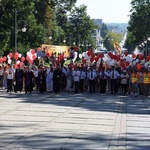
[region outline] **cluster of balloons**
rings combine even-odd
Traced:
[[[125,52],[125,53],[121,55],[115,54],[111,52],[109,52],[106,54],[101,53],[99,54],[94,54],[93,50],[91,49],[87,50],[89,51],[84,52],[81,54],[79,54],[79,58],[82,59],[82,63],[84,64],[88,64],[89,65],[93,63],[94,62],[98,63],[100,64],[102,60],[107,66],[119,66],[123,69],[125,69],[129,67],[130,66],[135,66],[140,70],[143,66],[147,68],[149,65],[150,58],[150,54],[146,56],[146,59],[143,54],[139,54],[137,55],[133,53],[134,54],[128,54],[128,52]]]
[[[31,49],[31,50],[27,52],[27,55],[25,59],[24,55],[23,57],[21,53],[15,52],[14,54],[10,52],[7,56],[1,57],[0,58],[0,63],[3,63],[7,61],[8,64],[12,64],[12,60],[15,60],[14,67],[15,65],[15,69],[16,68],[19,66],[17,65],[24,66],[24,63],[26,59],[31,65],[36,58],[37,58],[37,54],[34,49]]]
[[[85,64],[87,63],[90,64],[94,62],[101,63],[101,61],[104,56],[104,54],[102,53],[98,54],[94,54],[93,50],[91,49],[87,50],[89,51],[84,52],[81,54],[79,54],[79,58],[82,59],[82,63]]]

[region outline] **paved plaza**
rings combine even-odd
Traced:
[[[144,98],[142,95],[135,98],[130,95],[125,96],[121,95],[113,95],[107,94],[101,95],[98,93],[90,94],[87,92],[76,94],[63,92],[59,94],[46,93],[44,94],[34,93],[30,94],[18,93],[7,93],[4,91],[0,91],[0,150],[150,150],[150,98]]]

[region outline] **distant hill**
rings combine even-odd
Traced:
[[[116,32],[120,32],[125,33],[127,32],[128,23],[106,23],[106,24],[108,28],[108,30]]]
[[[118,33],[126,33],[127,31],[128,23],[105,23],[107,26],[109,31],[115,32]],[[93,19],[94,23],[100,27],[101,27],[103,22],[102,19]]]

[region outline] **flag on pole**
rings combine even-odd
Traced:
[[[121,45],[116,42],[112,43],[114,44],[114,47],[115,53],[120,54],[121,54],[122,50],[121,46],[119,46]]]

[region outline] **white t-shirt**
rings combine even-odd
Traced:
[[[80,77],[80,71],[78,70],[74,70],[72,74],[73,76],[73,78],[75,82],[78,81],[79,81]]]
[[[14,70],[12,69],[8,69],[7,72],[8,74],[7,79],[13,79],[14,77]]]

